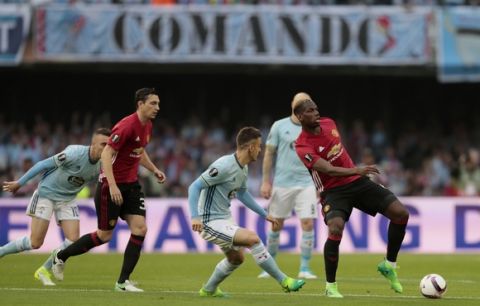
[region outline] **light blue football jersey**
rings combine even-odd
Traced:
[[[72,201],[85,185],[97,179],[100,172],[100,162],[92,163],[89,156],[89,146],[79,145],[70,145],[63,151],[57,154],[52,157],[57,167],[45,172],[38,186],[38,191],[39,197],[46,198],[55,201]]]
[[[202,216],[204,223],[214,220],[231,218],[230,203],[231,199],[235,198],[238,190],[247,188],[246,182],[248,175],[248,165],[242,167],[234,154],[221,157],[214,162],[201,175],[201,177],[209,187],[202,189],[200,194],[198,210],[200,216]]]
[[[266,145],[271,146],[276,148],[276,156],[274,168],[274,178],[273,185],[279,187],[287,188],[292,187],[307,187],[313,184],[311,177],[307,169],[301,161],[296,153],[294,143],[298,137],[302,130],[301,125],[297,125],[288,117],[283,119],[276,121],[272,126],[267,139]]]

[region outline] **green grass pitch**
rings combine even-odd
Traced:
[[[396,294],[389,287],[387,282],[376,270],[376,266],[383,256],[379,254],[341,254],[337,280],[340,292],[346,297],[338,300],[326,298],[323,294],[324,285],[323,254],[315,254],[312,263],[313,270],[320,276],[319,280],[310,280],[299,293],[283,293],[279,285],[273,279],[256,279],[259,269],[247,253],[245,263],[222,284],[221,288],[232,296],[227,299],[209,298],[200,298],[197,294],[198,290],[207,279],[218,261],[222,258],[222,254],[143,254],[132,277],[146,293],[121,293],[113,291],[113,286],[118,276],[122,260],[122,254],[89,254],[71,258],[66,265],[65,280],[54,287],[44,287],[33,278],[33,273],[48,255],[21,254],[6,256],[0,260],[0,305],[64,305],[71,306],[82,305],[125,305],[134,306],[153,305],[206,306],[224,305],[228,306],[279,305],[349,305],[480,305],[480,254],[421,255],[411,254],[401,254],[399,258],[399,276],[404,288],[404,294]],[[430,300],[421,296],[418,289],[420,278],[429,273],[438,273],[446,278],[449,290],[441,300]],[[281,253],[277,259],[283,271],[292,276],[297,274],[299,255]]]

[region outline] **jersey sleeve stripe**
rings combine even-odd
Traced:
[[[213,200],[213,196],[215,192],[216,186],[213,186],[208,188],[205,202],[203,218],[203,222],[206,223],[210,221],[210,210]]]

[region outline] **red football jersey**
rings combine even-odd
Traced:
[[[341,138],[334,121],[329,118],[322,117],[320,120],[321,133],[317,135],[308,132],[303,129],[296,141],[295,148],[299,157],[308,169],[318,190],[322,191],[335,187],[344,185],[354,181],[360,177],[359,175],[339,177],[330,176],[319,172],[313,169],[313,166],[318,159],[322,158],[334,166],[349,168],[354,168],[355,166],[348,153],[341,143]]]
[[[137,178],[139,163],[145,147],[150,140],[152,129],[152,124],[149,120],[144,126],[140,121],[136,112],[120,120],[115,126],[114,126],[110,137],[108,143],[117,153],[113,158],[113,174],[117,183],[129,183],[137,181]]]

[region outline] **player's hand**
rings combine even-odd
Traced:
[[[357,169],[357,173],[360,175],[367,176],[371,174],[378,174],[380,173],[376,165],[367,165],[369,166],[358,167]]]
[[[11,193],[15,194],[21,186],[18,182],[19,181],[5,181],[3,184],[3,191],[11,192]]]
[[[200,233],[200,231],[201,233],[203,229],[203,225],[201,221],[202,220],[196,219],[192,219],[192,230]]]
[[[166,176],[163,172],[159,170],[155,170],[154,173],[154,174],[157,179],[158,183],[163,184],[166,180]]]
[[[272,230],[274,230],[278,228],[279,228],[280,224],[278,220],[277,219],[272,217],[273,216],[268,215],[265,219],[269,222],[273,223],[272,224]]]
[[[114,203],[119,206],[122,205],[123,201],[123,198],[121,193],[117,185],[111,185],[109,186],[110,194],[111,198]]]
[[[272,186],[270,182],[263,182],[260,189],[260,193],[263,198],[268,199],[271,197]]]

